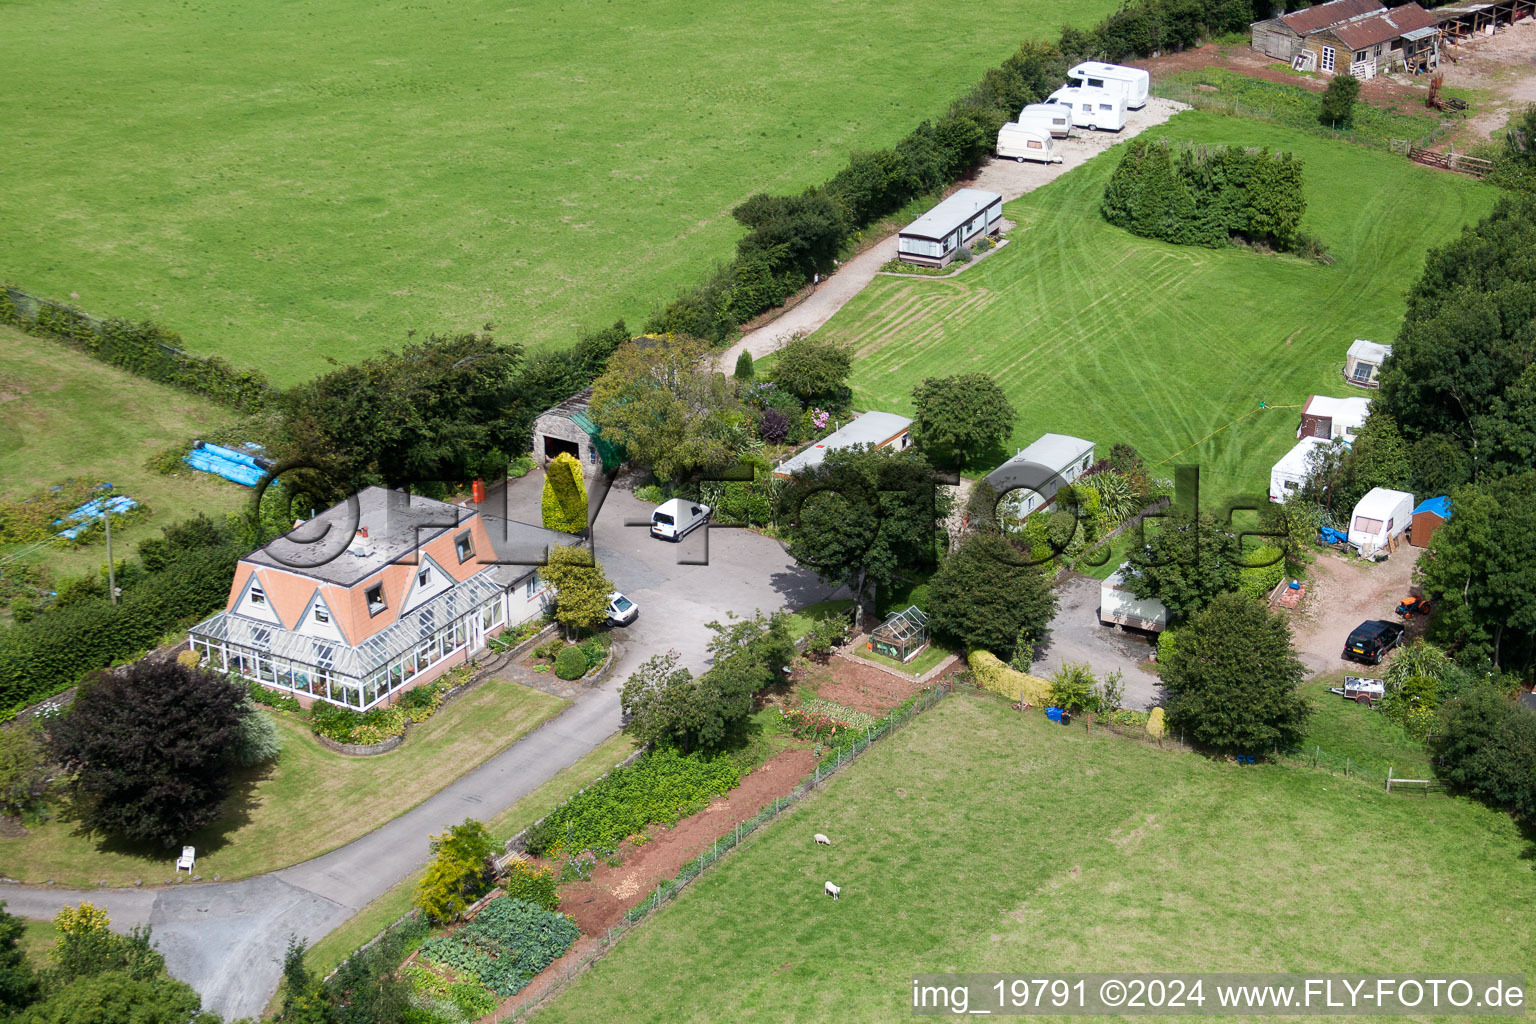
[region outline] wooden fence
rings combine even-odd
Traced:
[[[1414,162],[1425,165],[1466,174],[1482,179],[1493,170],[1492,161],[1455,152],[1453,148],[1442,153],[1414,145],[1408,141],[1394,139],[1391,143],[1392,151],[1402,153]]]

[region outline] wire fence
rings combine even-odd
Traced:
[[[1447,130],[1443,125],[1416,139],[1396,140],[1354,130],[1342,130],[1298,122],[1296,118],[1283,116],[1272,107],[1258,106],[1235,97],[1200,89],[1198,85],[1186,82],[1163,82],[1154,84],[1151,91],[1159,97],[1188,104],[1198,110],[1270,122],[1318,136],[1343,141],[1378,150],[1392,150],[1394,142],[1406,141],[1416,148],[1428,148]]]

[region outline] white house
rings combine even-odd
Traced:
[[[1339,398],[1314,395],[1309,397],[1302,410],[1297,437],[1340,438],[1351,442],[1369,414],[1371,399],[1363,397]]]
[[[987,475],[986,482],[1008,501],[1010,511],[1020,519],[1048,505],[1062,487],[1069,485],[1087,471],[1094,461],[1094,442],[1066,435],[1047,433]]]
[[[1346,541],[1356,548],[1362,557],[1368,557],[1384,549],[1391,552],[1411,525],[1414,505],[1413,495],[1407,492],[1377,487],[1368,492],[1356,505],[1351,517]]]
[[[1347,352],[1344,374],[1346,382],[1358,386],[1372,388],[1379,387],[1378,372],[1381,366],[1392,351],[1392,346],[1373,342],[1363,339],[1356,339]]]
[[[1299,490],[1305,481],[1310,469],[1312,452],[1329,443],[1328,439],[1312,436],[1303,438],[1272,467],[1268,495],[1270,501],[1283,503],[1292,492]]]
[[[773,469],[774,475],[787,478],[797,473],[820,465],[828,451],[862,445],[878,448],[891,447],[901,450],[910,446],[911,419],[887,412],[873,411],[861,415],[815,444],[808,447]]]
[[[1116,571],[1101,584],[1101,600],[1099,614],[1101,624],[1113,624],[1147,631],[1160,632],[1168,626],[1168,609],[1155,598],[1138,598],[1126,587],[1127,573],[1130,562],[1122,563]]]

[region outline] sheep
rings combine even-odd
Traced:
[[[820,845],[832,845],[830,839],[824,834],[818,833],[813,836],[814,843]]]
[[[824,888],[824,892],[832,897],[835,901],[839,899],[841,888],[828,880]]]

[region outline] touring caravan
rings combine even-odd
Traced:
[[[1150,632],[1160,632],[1168,627],[1168,611],[1165,605],[1155,598],[1137,598],[1130,590],[1127,584],[1127,578],[1130,562],[1125,562],[1101,584],[1100,622],[1104,625],[1114,625]]]
[[[1054,138],[1065,138],[1069,136],[1072,126],[1071,113],[1060,104],[1050,103],[1037,103],[1024,106],[1015,120],[1019,123],[1042,122],[1048,125],[1050,133]]]
[[[1126,105],[1124,96],[1119,92],[1090,88],[1068,88],[1064,87],[1051,95],[1049,102],[1069,106],[1072,111],[1072,122],[1074,126],[1096,131],[1103,130],[1120,131],[1126,124]]]
[[[1311,468],[1312,453],[1329,444],[1329,439],[1315,436],[1308,436],[1303,438],[1272,467],[1268,495],[1270,502],[1283,502],[1294,492],[1299,490],[1304,484]]]
[[[1347,536],[1347,543],[1356,548],[1361,557],[1370,557],[1383,550],[1390,551],[1395,549],[1399,541],[1411,525],[1414,500],[1412,493],[1377,487],[1371,490],[1358,502],[1353,511]]]
[[[1120,92],[1125,96],[1127,108],[1141,110],[1147,102],[1149,91],[1149,75],[1147,70],[1095,61],[1088,61],[1075,66],[1068,71],[1069,78],[1089,88],[1102,88]]]
[[[1038,121],[1023,124],[1011,122],[1004,125],[999,132],[996,145],[997,157],[1008,159],[1014,159],[1021,163],[1029,161],[1047,163],[1062,162],[1063,157],[1055,153],[1052,137],[1047,127]]]

